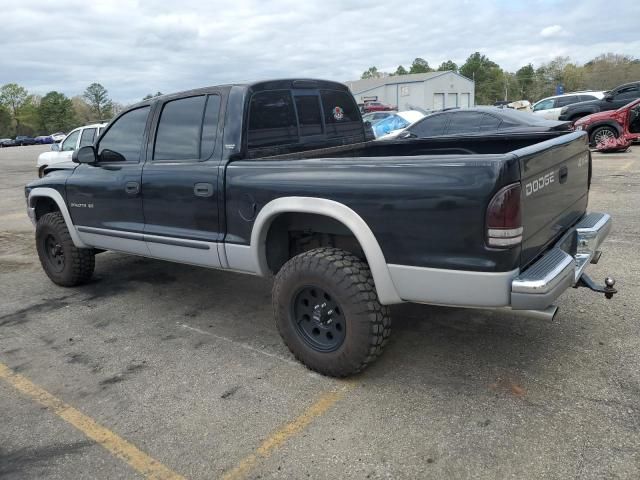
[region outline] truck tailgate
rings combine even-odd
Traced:
[[[569,228],[583,216],[587,209],[591,162],[586,136],[583,132],[575,132],[512,152],[519,157],[522,183],[521,198],[522,220],[524,229],[521,258],[521,268],[525,267],[543,252]]]

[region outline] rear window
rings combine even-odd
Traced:
[[[260,92],[254,94],[250,103],[249,113],[248,148],[264,147],[298,142],[298,128],[290,90]]]
[[[328,136],[345,136],[362,134],[362,123],[359,111],[351,95],[345,92],[329,90],[320,90],[325,122]]]
[[[318,95],[296,95],[295,100],[301,136],[318,135],[323,133],[322,117],[320,105],[320,101]]]

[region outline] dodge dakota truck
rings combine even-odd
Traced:
[[[91,279],[97,253],[107,250],[274,278],[272,294],[276,326],[293,355],[313,370],[332,376],[346,376],[359,372],[379,356],[391,333],[390,305],[407,302],[487,309],[504,309],[549,319],[558,311],[552,303],[569,287],[585,286],[610,298],[616,292],[612,278],[599,286],[583,273],[588,264],[600,260],[600,245],[612,226],[608,213],[587,213],[591,160],[585,132],[560,132],[556,135],[496,135],[375,142],[346,86],[323,80],[296,79],[211,87],[153,98],[130,107],[111,120],[93,145],[84,146],[73,153],[73,163],[53,165],[26,187],[28,213],[35,226],[36,247],[44,272],[58,285],[73,287]]]

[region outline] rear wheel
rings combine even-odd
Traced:
[[[297,359],[313,370],[325,375],[343,377],[357,373],[364,369],[380,355],[389,337],[391,324],[389,308],[380,304],[368,265],[350,253],[336,248],[319,248],[301,254],[288,261],[277,274],[273,289],[273,302],[277,327],[285,343]]]
[[[612,127],[608,126],[602,126],[593,130],[590,135],[590,146],[595,148],[599,144],[613,140],[618,137],[618,133],[616,129]]]
[[[43,215],[38,221],[36,227],[36,247],[41,264],[48,277],[56,284],[67,287],[75,286],[87,282],[92,276],[95,266],[95,257],[93,249],[82,249],[75,246],[72,240],[61,212],[53,212]]]

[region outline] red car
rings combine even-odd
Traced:
[[[640,99],[637,99],[616,110],[604,111],[592,114],[581,118],[576,121],[574,125],[576,130],[584,130],[588,132],[591,146],[599,150],[626,150],[633,141],[640,140]]]
[[[389,105],[374,101],[368,101],[370,102],[365,102],[363,107],[364,113],[367,113],[379,111],[389,111],[398,109],[396,106]]]

